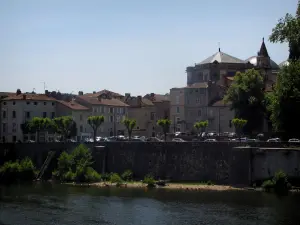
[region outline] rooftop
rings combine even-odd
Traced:
[[[82,96],[77,96],[77,98],[78,98],[89,103],[89,104],[96,105],[102,105],[113,106],[128,107],[128,105],[120,100],[115,98],[99,98],[94,96],[84,95]]]
[[[95,93],[90,93],[84,94],[84,96],[97,97],[100,95],[104,94],[111,95],[113,97],[122,97],[124,96],[120,94],[115,92],[110,91],[106,89],[100,91]]]
[[[144,96],[144,98],[146,98],[152,101],[153,102],[159,102],[170,101],[170,97],[169,94],[159,94],[151,93]]]
[[[187,88],[207,88],[208,87],[208,83],[206,82],[198,82],[200,83],[195,83],[191,85],[184,87]]]
[[[68,102],[64,101],[58,101],[58,102],[67,107],[73,110],[88,110],[90,109],[86,107],[81,105],[78,103],[72,100],[73,101]]]
[[[197,65],[208,64],[217,62],[218,63],[238,63],[245,64],[244,60],[242,60],[232,56],[220,51],[220,48],[219,51],[213,55],[209,57],[201,62],[195,65]]]
[[[14,95],[10,95],[7,97],[2,100],[4,100],[8,101],[9,100],[24,100],[29,101],[27,100],[38,101],[55,101],[57,100],[51,97],[49,97],[43,94],[18,94],[20,95],[15,94]]]

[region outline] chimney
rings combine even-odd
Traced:
[[[22,93],[20,89],[18,89],[17,88],[16,95],[20,95]]]
[[[83,95],[83,91],[79,91],[78,94],[80,96],[82,96]]]
[[[152,93],[149,95],[153,98],[154,97],[154,93]]]
[[[23,100],[26,100],[26,94],[23,94]]]
[[[93,94],[96,94],[96,91],[93,91]]]
[[[101,96],[100,95],[97,97],[98,101],[102,102],[101,101]]]
[[[141,107],[142,103],[142,96],[137,96],[137,106],[140,107]]]
[[[45,95],[49,95],[49,91],[47,90],[45,90]]]
[[[127,98],[130,97],[131,94],[129,93],[125,93],[125,97]]]

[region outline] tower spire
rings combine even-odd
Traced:
[[[267,49],[264,41],[264,36],[262,39],[262,43],[260,49],[258,53],[258,56],[269,57]]]
[[[220,42],[218,42],[218,51],[221,52],[220,46]]]
[[[300,0],[298,0],[298,4],[296,14],[296,18],[300,19]]]

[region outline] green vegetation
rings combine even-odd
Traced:
[[[167,136],[167,132],[169,132],[169,129],[171,124],[171,120],[167,119],[161,119],[157,121],[157,125],[161,127],[163,131],[164,135],[164,140],[166,141]]]
[[[240,137],[241,137],[242,131],[245,125],[247,124],[247,120],[242,119],[238,118],[234,118],[232,121],[232,123],[234,126],[239,136]]]
[[[122,178],[118,175],[120,174],[114,173],[112,173],[110,177],[110,182],[113,183],[114,183],[118,186],[120,186],[123,182]]]
[[[122,122],[126,128],[128,133],[129,140],[131,139],[132,131],[135,127],[136,125],[136,121],[135,119],[125,118]]]
[[[53,124],[51,120],[52,119],[47,118],[35,117],[31,119],[28,124],[28,127],[31,133],[37,133],[37,140],[39,143],[40,132],[44,132],[50,130],[52,127],[53,129]]]
[[[62,181],[67,182],[73,181],[78,182],[92,182],[101,181],[101,176],[90,166],[93,164],[92,157],[91,153],[87,147],[81,144],[70,154],[64,152],[59,156],[58,160],[57,171],[53,171],[53,176],[57,178]]]
[[[201,131],[201,133],[205,132],[205,130],[208,126],[208,120],[204,120],[206,121],[201,121],[197,122],[194,124],[194,128],[196,128],[199,135],[199,131]]]
[[[145,176],[143,180],[143,183],[148,185],[146,186],[148,187],[155,187],[156,182],[153,176],[149,174]]]
[[[258,71],[254,69],[249,69],[245,73],[237,72],[235,76],[232,85],[228,89],[224,99],[225,102],[230,102],[232,110],[235,110],[235,116],[239,118],[243,118],[248,121],[247,125],[244,128],[245,132],[259,131],[262,129],[263,121],[265,114],[265,109],[264,102],[265,98],[264,89],[264,79],[262,75]]]
[[[97,131],[100,126],[104,121],[104,116],[89,116],[88,119],[88,124],[92,127],[93,131],[94,141],[96,141]]]
[[[133,177],[133,172],[131,170],[127,170],[123,172],[121,176],[121,178],[125,181],[132,181]]]
[[[37,172],[33,163],[28,157],[26,157],[20,161],[18,160],[14,162],[10,161],[5,163],[0,168],[0,181],[4,183],[13,183],[17,181],[25,182],[26,181],[32,181],[35,177],[37,173]]]
[[[53,119],[53,127],[54,127],[56,132],[62,135],[62,138],[65,140],[71,137],[77,136],[77,131],[76,124],[72,117],[68,116],[61,116],[63,117],[58,117]]]
[[[284,172],[280,170],[281,171],[276,172],[274,176],[271,180],[267,180],[263,182],[262,187],[266,192],[270,192],[273,191],[277,194],[286,194],[291,187],[290,183],[288,182],[288,178],[286,174]]]

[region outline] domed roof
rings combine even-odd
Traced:
[[[249,62],[255,66],[257,66],[257,56],[253,56],[249,58],[244,61]],[[276,70],[280,69],[279,68],[278,64],[271,59],[270,58],[271,69]]]
[[[288,66],[289,64],[288,60],[284,61],[279,64],[280,69],[281,68],[284,66]]]

